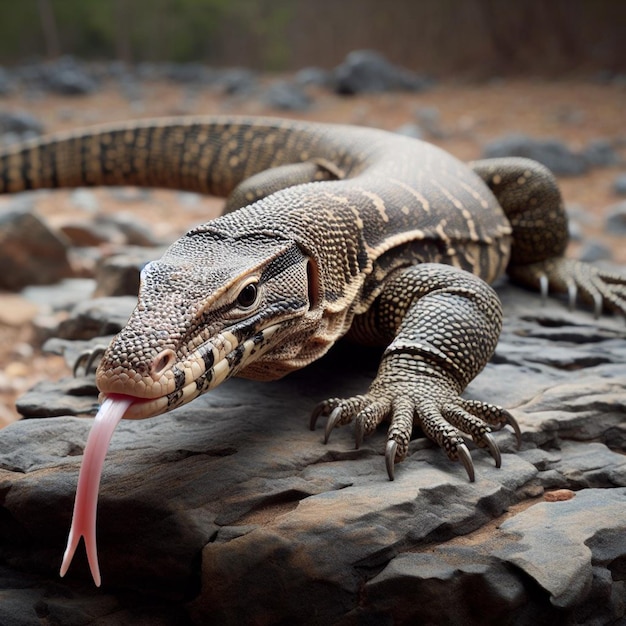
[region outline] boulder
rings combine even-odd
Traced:
[[[392,91],[422,91],[430,87],[431,81],[407,69],[395,65],[388,61],[382,54],[372,50],[358,50],[350,53],[342,63],[334,69],[334,88],[337,93],[347,95]]]
[[[12,209],[11,205],[0,214],[0,266],[2,270],[0,277],[0,289],[18,290],[29,285],[51,284],[73,275],[68,255],[69,251],[69,243],[62,234],[49,227],[45,221],[30,209],[19,206]]]
[[[613,190],[615,194],[620,195],[626,195],[626,173],[622,173],[615,177],[613,184]]]
[[[616,623],[625,617],[626,457],[620,452],[625,446],[626,380],[622,321],[606,316],[596,322],[589,311],[571,311],[552,299],[542,308],[539,296],[506,285],[500,289],[507,321],[494,359],[468,389],[467,396],[505,404],[523,427],[523,447],[517,452],[509,427],[495,434],[504,456],[500,470],[482,450],[472,450],[478,481],[469,484],[463,468],[416,434],[407,459],[396,468],[396,481],[388,482],[384,468],[385,427],[378,430],[355,451],[350,427],[338,429],[325,446],[320,432],[305,428],[312,408],[321,398],[364,392],[375,372],[381,351],[340,343],[320,361],[274,384],[234,379],[173,412],[147,421],[123,421],[115,432],[104,469],[97,525],[103,588],[93,589],[82,546],[65,580],[56,578],[69,527],[78,470],[91,420],[68,416],[76,406],[75,388],[92,394],[82,381],[49,385],[28,411],[50,404],[66,416],[22,420],[0,432],[0,623],[22,614],[26,624],[45,618],[51,623],[266,624],[461,623],[465,624]],[[575,497],[553,502],[541,501],[543,490],[570,489]]]

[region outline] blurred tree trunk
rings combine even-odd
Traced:
[[[45,42],[46,54],[47,58],[57,58],[60,54],[60,46],[57,25],[53,9],[50,0],[38,0],[38,9]]]

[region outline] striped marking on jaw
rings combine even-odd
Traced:
[[[221,345],[229,350],[220,350],[209,342],[195,352],[196,358],[190,357],[184,370],[185,374],[184,383],[182,387],[160,397],[148,399],[130,396],[134,401],[124,415],[124,419],[144,419],[156,416],[187,403],[209,390],[215,388],[225,380],[238,372],[272,347],[270,340],[283,324],[275,324],[260,331],[250,338],[239,344],[234,335],[228,332],[229,338]],[[214,363],[210,368],[206,367],[209,351],[209,346],[214,357]],[[109,395],[101,391],[99,401],[104,402]]]

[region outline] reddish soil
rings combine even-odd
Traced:
[[[626,160],[626,86],[594,84],[586,79],[549,82],[537,80],[513,80],[480,85],[443,83],[425,94],[387,94],[341,98],[321,92],[316,94],[315,105],[309,112],[288,116],[314,120],[361,124],[393,129],[416,119],[415,111],[434,106],[439,112],[440,138],[426,137],[462,159],[479,158],[484,142],[507,133],[522,132],[538,137],[556,137],[566,141],[573,148],[582,148],[591,139],[606,138],[621,141],[621,157]],[[227,99],[207,89],[191,97],[187,88],[155,83],[143,86],[141,108],[132,106],[114,84],[91,96],[75,97],[50,96],[39,100],[28,100],[18,93],[0,100],[3,109],[29,111],[43,122],[47,131],[63,130],[98,123],[125,120],[132,118],[186,114],[246,114],[285,115],[266,109],[255,97],[239,100]],[[31,347],[33,338],[30,320],[35,312],[26,311],[24,302],[0,295],[0,427],[18,418],[13,406],[16,397],[38,380],[57,378],[68,373],[60,358],[44,356]],[[603,227],[607,207],[620,199],[612,192],[612,183],[619,171],[626,171],[626,167],[597,168],[586,176],[560,179],[567,205],[582,206],[591,218],[583,226],[585,237],[600,240],[612,248],[615,262],[626,263],[625,238],[605,233]],[[151,225],[157,235],[172,240],[190,225],[204,221],[218,214],[221,201],[207,199],[191,207],[177,208],[177,195],[164,191],[151,194],[150,201],[121,206],[105,191],[96,191],[104,211],[131,211]],[[68,200],[68,192],[61,191],[40,198],[36,208],[57,226],[80,213]],[[0,198],[0,210],[6,201]],[[577,246],[571,246],[575,256]]]

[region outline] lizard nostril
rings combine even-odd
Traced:
[[[151,367],[151,374],[154,376],[160,376],[171,368],[176,361],[176,355],[174,351],[170,349],[165,349],[156,356]]]

